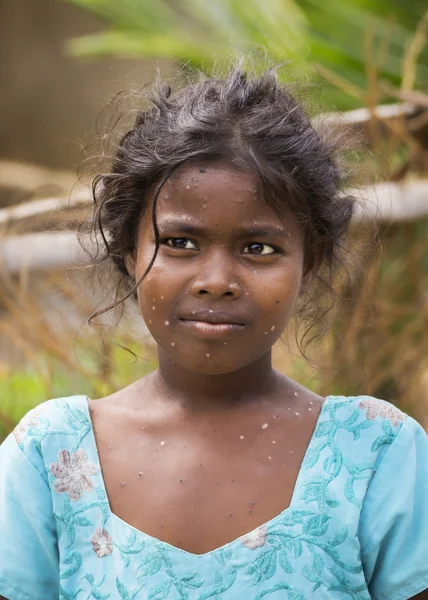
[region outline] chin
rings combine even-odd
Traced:
[[[189,364],[182,364],[183,367],[195,373],[206,375],[223,375],[234,372],[248,365],[253,361],[238,362],[238,361],[233,362],[225,356],[222,360],[216,359],[213,357],[208,357],[202,362],[199,356],[196,362]]]

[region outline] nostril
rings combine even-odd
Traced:
[[[208,294],[208,291],[204,290],[199,290],[198,294],[200,295],[204,295]]]
[[[233,296],[233,293],[231,291],[227,291],[225,294],[225,296]]]

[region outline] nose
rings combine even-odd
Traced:
[[[242,293],[241,286],[232,263],[227,257],[220,255],[223,253],[213,253],[207,260],[199,262],[198,266],[199,270],[195,278],[192,283],[191,291],[194,296],[202,296],[207,295],[214,299],[219,299],[223,297],[231,299],[236,299],[240,297]]]

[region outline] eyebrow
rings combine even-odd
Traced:
[[[275,227],[270,226],[256,227],[251,226],[247,228],[245,227],[234,228],[234,231],[242,237],[251,237],[255,238],[260,237],[278,237],[285,236],[289,237],[291,233],[289,229],[285,227]],[[206,236],[210,234],[211,229],[197,226],[184,221],[168,219],[158,223],[159,230],[168,229],[179,231],[191,235],[195,235]]]

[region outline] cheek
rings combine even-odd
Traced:
[[[292,268],[286,271],[282,270],[279,276],[274,276],[265,281],[259,283],[255,297],[255,301],[258,306],[259,314],[257,325],[258,334],[273,343],[282,335],[293,315],[297,301],[300,282],[300,273]]]
[[[170,275],[166,275],[166,269],[164,269],[161,262],[156,262],[146,278],[138,289],[138,300],[141,313],[152,336],[157,340],[159,340],[173,333],[174,325],[171,315],[173,314],[173,308],[182,291],[182,279],[175,281]],[[140,274],[144,273],[143,269]]]

